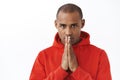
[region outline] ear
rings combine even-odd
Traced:
[[[57,20],[56,21],[55,19],[54,24],[57,29]]]
[[[81,29],[82,28],[83,28],[85,24],[85,19],[82,19],[81,23],[82,23]]]

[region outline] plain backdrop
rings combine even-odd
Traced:
[[[88,32],[91,36],[91,43],[105,50],[106,51],[109,58],[110,63],[111,67],[111,71],[113,80],[120,80],[120,41],[120,35],[119,37],[120,31],[120,0],[58,0],[8,0],[0,0],[0,80],[29,80],[29,76],[35,59],[39,52],[40,51],[52,45],[54,38],[54,36],[57,31],[55,27],[54,26],[54,22],[57,10],[60,6],[66,3],[74,3],[81,7],[83,11],[84,17],[86,21],[86,23],[83,29],[83,30]]]

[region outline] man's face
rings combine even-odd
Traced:
[[[65,44],[65,37],[68,36],[66,37],[70,36],[71,42],[71,44],[75,44],[79,42],[80,40],[80,35],[81,29],[84,25],[85,21],[81,19],[80,20],[80,16],[78,12],[67,13],[60,11],[57,17],[57,20],[55,20],[55,25],[58,31],[58,33],[62,43]]]

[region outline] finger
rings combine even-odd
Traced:
[[[71,39],[69,35],[68,39],[68,43],[67,45],[68,47],[67,49],[68,53],[68,57],[70,63],[71,61],[71,59],[75,56],[74,53],[71,43]]]
[[[68,50],[67,52],[68,44],[67,39],[68,41],[67,37],[65,37],[65,41],[64,52],[65,53],[67,54]]]
[[[71,39],[69,35],[68,37],[68,47],[69,51],[71,47]]]
[[[64,70],[67,70],[68,68],[68,63],[67,50],[68,45],[67,42],[67,37],[65,37],[65,40],[64,51],[62,58],[62,62],[61,65]]]
[[[69,35],[67,39],[68,44],[71,44],[71,37]]]
[[[68,53],[68,58],[70,61],[71,53],[71,46],[70,41],[71,43],[70,36],[68,36],[68,45],[67,49]]]
[[[65,44],[68,43],[68,38],[69,37],[65,36]]]

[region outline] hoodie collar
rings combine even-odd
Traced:
[[[85,31],[81,31],[81,36],[80,34],[81,41],[78,43],[72,46],[75,47],[85,45],[89,45],[90,44],[90,40],[88,39],[90,39],[90,35],[86,32]],[[63,46],[65,45],[60,42],[60,38],[58,34],[59,33],[56,33],[53,44],[53,46],[61,48],[65,47]]]

